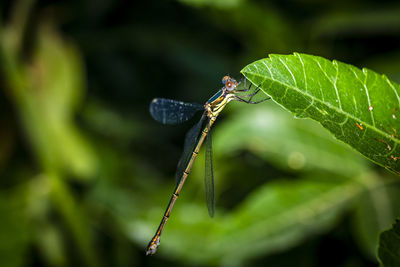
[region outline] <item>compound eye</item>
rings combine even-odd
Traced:
[[[233,90],[234,89],[233,86],[234,88],[234,83],[232,81],[228,81],[225,83],[225,87],[229,90]]]
[[[222,84],[226,85],[226,82],[231,79],[230,78],[229,76],[224,76],[222,79]]]

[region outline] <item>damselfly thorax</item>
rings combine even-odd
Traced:
[[[214,215],[215,204],[214,191],[214,182],[212,162],[212,151],[211,128],[220,113],[231,100],[247,103],[256,104],[264,101],[270,98],[265,98],[258,101],[252,101],[253,97],[260,91],[258,86],[253,93],[246,95],[238,95],[241,93],[250,91],[251,87],[242,89],[242,90],[237,89],[239,83],[227,75],[222,78],[223,87],[204,104],[204,106],[194,103],[187,103],[179,101],[161,98],[157,98],[152,101],[150,105],[150,113],[155,120],[165,124],[176,124],[184,122],[193,117],[198,111],[203,110],[203,114],[199,122],[192,127],[186,135],[184,145],[184,151],[178,164],[176,176],[177,182],[175,189],[171,197],[160,224],[154,236],[149,243],[146,250],[146,254],[154,254],[159,246],[161,234],[170,215],[175,203],[178,198],[184,183],[190,172],[192,166],[204,141],[206,141],[205,180],[206,194],[206,200],[209,213],[211,217]]]

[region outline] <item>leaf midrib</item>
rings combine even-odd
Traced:
[[[324,105],[337,111],[337,112],[349,117],[355,120],[357,120],[361,122],[366,126],[385,136],[391,140],[395,142],[396,145],[400,143],[400,140],[393,137],[387,133],[364,121],[341,109],[339,109],[335,106],[334,105],[328,106],[326,103],[319,99],[291,85],[287,84],[284,83],[279,80],[277,80],[274,78],[266,78],[262,75],[254,72],[249,71],[245,73],[247,73],[263,78],[265,78],[264,81],[269,79],[282,85],[293,89],[296,91],[309,97],[313,100],[323,104]]]

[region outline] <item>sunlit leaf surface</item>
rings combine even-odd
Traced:
[[[336,61],[332,61],[319,57],[296,53],[292,55],[270,55],[269,58],[259,60],[245,67],[242,72],[253,84],[259,85],[264,92],[269,95],[278,103],[299,117],[304,118],[311,118],[319,122],[337,138],[350,145],[372,161],[397,173],[400,171],[400,153],[398,132],[400,132],[400,86],[386,77],[367,69],[359,69],[353,66]]]
[[[346,174],[357,174],[361,171],[366,168],[366,162],[363,158],[341,143],[333,139],[330,134],[316,123],[309,120],[296,120],[289,114],[272,102],[267,102],[256,106],[245,106],[241,103],[235,105],[235,112],[230,117],[219,125],[218,124],[214,139],[215,143],[214,151],[217,156],[230,155],[241,150],[248,150],[271,162],[283,168],[297,171],[301,170],[303,171],[319,169]]]

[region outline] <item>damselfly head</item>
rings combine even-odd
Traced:
[[[225,88],[229,91],[231,91],[235,89],[238,85],[237,81],[232,78],[229,76],[224,76],[222,79],[222,83],[223,83]]]
[[[230,76],[227,75],[223,77],[222,79],[222,83],[224,86],[226,82],[231,79]]]

